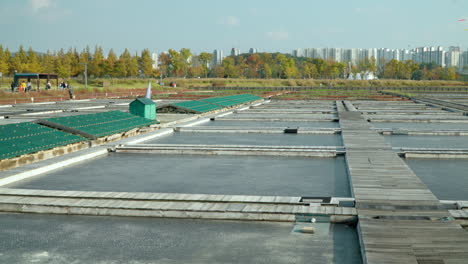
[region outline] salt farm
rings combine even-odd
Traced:
[[[47,263],[52,259],[57,262],[148,263],[465,263],[468,255],[468,97],[461,94],[427,93],[418,94],[418,98],[382,101],[360,100],[283,100],[246,96],[215,103],[217,107],[172,100],[157,100],[157,122],[133,118],[128,112],[130,99],[77,100],[32,104],[2,105],[0,109],[0,125],[21,130],[26,122],[32,136],[40,138],[41,133],[70,133],[56,136],[63,143],[49,142],[52,147],[27,150],[20,143],[21,136],[5,135],[3,140],[13,147],[3,149],[0,176],[0,242],[2,263],[32,262]]]

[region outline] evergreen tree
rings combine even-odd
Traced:
[[[128,77],[132,76],[131,72],[130,71],[130,65],[132,58],[132,57],[128,49],[125,49],[123,53],[121,55],[118,62],[118,70],[119,76],[124,77]],[[138,64],[137,67],[138,69]]]
[[[9,72],[9,64],[10,56],[4,49],[2,45],[0,45],[0,72],[4,75],[8,74]]]
[[[96,46],[88,69],[89,69],[89,75],[96,77],[102,77],[103,75],[104,57],[102,48],[100,46]]]
[[[91,59],[92,59],[90,51],[90,48],[87,46],[85,49],[84,48],[80,54],[80,63],[90,63]]]
[[[80,56],[76,49],[72,49],[70,48],[67,52],[66,56],[67,56],[70,58],[71,62],[71,74],[72,76],[76,76],[80,75],[83,71],[83,65],[80,64]]]
[[[30,47],[27,53],[27,62],[25,65],[24,71],[30,72],[33,73],[37,73],[42,72],[42,67],[39,61],[39,59],[36,53],[36,51],[35,53],[31,47]]]
[[[114,76],[119,77],[127,77],[127,66],[123,59],[121,59],[119,58],[115,64],[113,72],[114,72]]]
[[[15,54],[15,57],[18,57],[20,62],[23,64],[26,64],[27,62],[27,55],[22,45],[19,47],[19,51]]]
[[[107,57],[105,65],[105,69],[104,74],[113,77],[118,77],[116,70],[116,65],[118,60],[116,55],[112,48],[110,49]]]
[[[12,58],[11,53],[8,48],[6,48],[3,53],[5,54],[3,56],[5,60],[4,61],[7,65],[7,73],[11,75],[13,74],[13,70],[12,72],[10,68],[11,60]]]
[[[24,50],[23,46],[19,46],[19,51],[14,54],[14,55],[10,60],[10,66],[9,64],[10,72],[12,73],[16,72],[20,73],[24,73],[26,71],[27,65],[26,66],[27,60],[27,56],[25,51]]]
[[[14,72],[23,73],[26,65],[25,64],[21,62],[20,56],[19,56],[15,54],[10,60],[9,67],[10,74],[11,73],[16,73]]]
[[[64,55],[66,54],[62,48],[57,54],[57,58],[55,62],[56,73],[57,73],[60,78],[70,78],[71,76],[71,61],[70,57]]]
[[[152,77],[153,71],[152,64],[153,64],[152,60],[151,55],[148,49],[144,49],[141,54],[140,60],[139,61],[139,65],[142,73],[147,77]]]
[[[136,54],[129,60],[128,69],[128,77],[139,77],[139,62],[138,60],[139,58],[137,54]]]
[[[50,53],[49,49],[46,54],[42,56],[41,60],[41,64],[43,68],[43,72],[48,73],[55,73],[55,61],[56,59],[54,55]]]

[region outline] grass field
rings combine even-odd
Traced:
[[[67,81],[71,84],[76,99],[101,98],[134,98],[145,94],[148,82],[152,82],[153,99],[193,99],[247,93],[265,97],[281,95],[278,99],[342,99],[365,99],[386,100],[387,98],[376,91],[372,91],[365,88],[372,87],[381,87],[385,90],[397,90],[402,87],[468,87],[468,82],[454,81],[424,81],[390,80],[359,81],[347,80],[315,80],[293,79],[286,80],[278,79],[163,79],[166,85],[173,81],[177,83],[177,88],[159,85],[159,80],[153,79],[95,79],[89,80],[87,89],[81,80],[72,79]],[[8,104],[29,102],[33,100],[37,102],[59,100],[65,100],[69,98],[68,92],[55,89],[44,91],[45,82],[41,81],[41,90],[24,93],[11,93],[8,86],[12,78],[4,78],[2,89],[0,89],[0,104]],[[308,91],[283,92],[274,91],[268,87],[317,87]],[[212,91],[211,87],[242,87],[245,89],[218,89]],[[340,89],[344,87],[356,87],[352,90]]]
[[[287,86],[291,87],[295,86],[306,87],[318,87],[322,86],[343,87],[419,87],[458,86],[468,86],[468,82],[458,81],[425,81],[403,80],[374,80],[370,81],[366,80],[344,80],[340,79],[334,80],[293,79],[289,79],[285,80],[281,79],[166,79],[165,82],[168,83],[174,81],[181,87],[189,88],[202,87],[274,87]]]
[[[167,85],[172,81],[176,82],[178,87],[185,88],[214,87],[291,87],[299,86],[300,87],[318,87],[322,86],[343,87],[442,87],[455,87],[464,86],[468,87],[468,82],[460,81],[425,81],[403,80],[345,80],[341,79],[329,80],[299,79],[222,79],[210,78],[206,79],[202,78],[201,79],[167,78],[162,81]],[[151,81],[154,87],[158,87],[159,79],[154,79],[131,78],[127,79],[92,79],[88,80],[88,89],[101,89],[105,90],[116,89],[139,89],[147,87],[148,82]],[[74,89],[82,89],[86,86],[81,79],[69,79],[68,81]],[[0,90],[8,90],[12,78],[5,77]],[[41,88],[45,87],[45,81],[41,80]]]

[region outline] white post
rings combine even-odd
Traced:
[[[151,82],[149,82],[145,98],[151,99]]]

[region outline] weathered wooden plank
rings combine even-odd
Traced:
[[[448,263],[452,260],[457,261],[468,253],[468,233],[452,221],[440,220],[450,216],[449,212],[443,208],[435,196],[397,155],[383,137],[371,129],[367,122],[350,102],[337,102],[337,106],[344,146],[346,150],[346,161],[355,199],[359,220],[359,233],[362,244],[363,259],[365,263],[412,263],[417,264],[423,260],[434,260],[441,261],[431,263]],[[451,213],[459,216],[463,215],[458,211]]]

